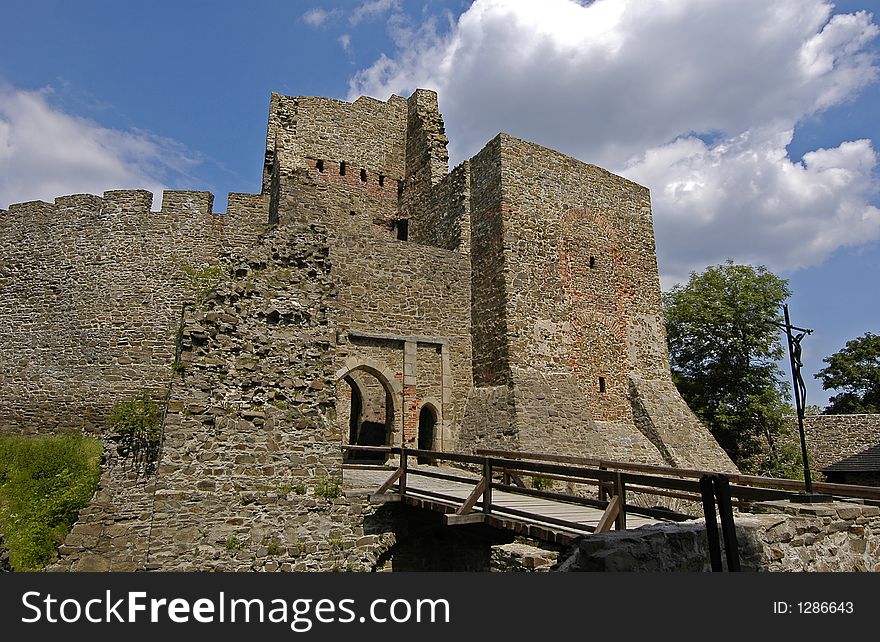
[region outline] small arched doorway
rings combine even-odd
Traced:
[[[419,414],[418,433],[417,448],[423,450],[435,450],[435,445],[437,418],[437,410],[430,404],[427,403],[422,406]],[[429,458],[419,457],[417,461],[421,464],[433,463]]]

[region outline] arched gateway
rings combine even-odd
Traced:
[[[347,360],[346,366],[337,371],[337,414],[343,431],[345,443],[352,445],[375,446],[395,445],[400,442],[402,414],[401,410],[403,391],[402,385],[386,365],[371,359]],[[366,451],[347,451],[346,461],[383,462],[387,456]]]

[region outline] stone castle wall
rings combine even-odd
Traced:
[[[495,431],[467,423],[464,429],[486,437],[466,437],[470,442],[518,443],[520,447],[647,462],[732,469],[732,464],[684,403],[671,382],[665,342],[648,190],[599,168],[576,161],[557,152],[501,134],[468,163],[471,175],[469,192],[473,305],[474,383],[478,387],[512,386],[512,396],[501,393],[473,395],[472,419],[495,417]],[[478,407],[491,399],[491,409]],[[501,410],[502,399],[513,406]]]
[[[215,214],[211,211],[213,196],[205,192],[164,192],[161,212],[151,212],[152,193],[141,191],[111,191],[101,197],[86,195],[59,197],[53,205],[39,201],[12,205],[0,217],[0,431],[30,433],[74,430],[101,431],[105,412],[115,403],[144,389],[165,391],[170,378],[175,336],[184,302],[201,285],[188,274],[215,263],[221,251],[249,246],[266,226],[268,200],[263,196],[230,194],[227,214]]]
[[[274,166],[280,166],[286,171],[304,167],[307,160],[321,160],[334,163],[337,168],[342,162],[346,163],[346,175],[358,177],[361,168],[376,176],[385,174],[396,187],[396,181],[404,179],[405,163],[407,101],[395,95],[385,103],[365,96],[352,103],[321,97],[289,97],[273,93],[270,100],[263,184],[263,193],[268,193]]]
[[[869,448],[880,444],[880,414],[854,414],[850,415],[806,415],[804,421],[805,433],[810,460],[811,469],[816,471]],[[787,416],[786,420],[788,431],[788,442],[800,449],[799,435],[796,416]]]
[[[85,511],[62,548],[63,557],[55,570],[369,570],[390,542],[386,536],[365,537],[364,518],[375,510],[361,497],[347,499],[341,492],[340,438],[334,422],[334,297],[326,237],[322,228],[279,227],[245,254],[225,257],[223,283],[203,303],[187,311],[182,326],[180,363],[185,367],[172,381],[160,461],[154,474],[136,476],[108,449],[110,464],[95,502]]]
[[[730,470],[733,466],[677,395],[669,375],[648,193],[641,186],[548,149],[501,134],[470,160],[448,173],[447,142],[435,92],[418,90],[408,99],[342,101],[271,95],[262,196],[232,195],[227,215],[212,215],[210,193],[166,191],[161,212],[149,213],[150,193],[133,191],[61,198],[53,205],[30,202],[0,213],[0,431],[31,432],[100,427],[110,405],[147,387],[167,404],[161,455],[155,473],[139,474],[120,460],[106,434],[108,456],[100,491],[65,543],[58,569],[317,570],[372,567],[394,540],[390,532],[374,525],[379,511],[360,499],[335,494],[343,460],[339,447],[353,437],[360,443],[419,444],[420,417],[437,421],[430,444],[444,451],[496,446]]]

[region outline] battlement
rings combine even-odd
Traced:
[[[17,215],[23,217],[39,217],[44,216],[55,211],[55,205],[39,200],[18,203],[10,204],[6,212],[10,215]]]
[[[79,212],[108,215],[142,215],[146,217],[159,214],[166,215],[178,215],[185,213],[196,215],[223,216],[231,216],[237,213],[255,208],[267,210],[268,204],[268,197],[264,195],[232,192],[228,193],[228,206],[226,212],[213,212],[214,196],[212,192],[185,190],[166,190],[162,192],[161,208],[157,212],[151,209],[154,197],[152,192],[145,190],[111,190],[104,192],[102,196],[85,193],[59,196],[55,198],[53,203],[37,200],[10,204],[7,210],[0,209],[2,215],[42,218],[47,218],[57,214],[74,215]]]

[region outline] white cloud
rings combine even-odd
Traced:
[[[399,9],[400,5],[400,0],[366,0],[359,5],[351,14],[349,18],[351,25],[356,26],[365,19],[374,18],[393,10]]]
[[[651,148],[623,173],[641,183],[655,186],[652,192],[658,249],[662,250],[666,285],[686,279],[688,272],[730,257],[742,262],[767,265],[772,269],[793,269],[818,264],[839,247],[880,239],[880,210],[868,203],[872,186],[871,174],[878,158],[869,140],[846,142],[833,149],[821,149],[805,154],[802,164],[787,158],[785,149],[793,132],[759,128],[711,145],[693,137],[681,138],[667,145]]]
[[[399,50],[392,57],[384,55],[350,79],[350,98],[365,93],[385,100],[392,93],[406,95],[417,86],[438,90],[451,141],[450,150],[454,162],[470,157],[501,129],[631,177],[651,187],[661,267],[668,282],[729,257],[763,263],[780,270],[819,264],[838,247],[880,239],[880,212],[869,203],[876,196],[872,176],[878,162],[870,140],[860,140],[806,154],[801,164],[786,152],[796,124],[852,98],[879,75],[871,47],[879,31],[867,12],[832,15],[832,5],[824,0],[667,0],[661,3],[630,0],[597,0],[587,5],[568,0],[478,0],[446,29],[431,20],[417,26],[388,23]]]
[[[166,183],[193,168],[199,162],[178,143],[140,130],[124,131],[105,128],[92,121],[70,115],[52,106],[49,101],[50,90],[28,91],[0,87],[0,208],[13,203],[39,199],[51,202],[57,196],[84,192],[98,194],[111,189],[146,189],[152,191],[157,204]]]
[[[344,34],[336,38],[342,48],[346,53],[351,51],[351,34]]]
[[[341,12],[337,9],[327,10],[319,7],[315,7],[305,12],[302,16],[302,20],[311,27],[318,28],[322,26],[331,20],[337,17]]]

